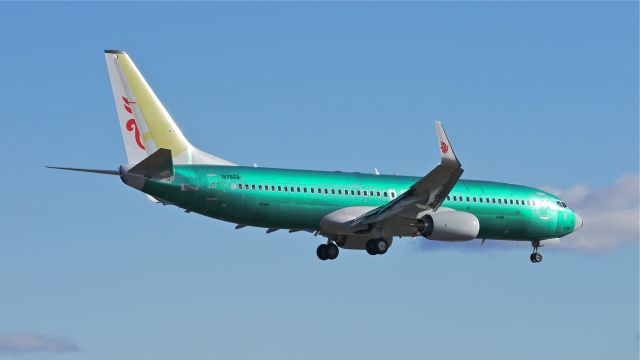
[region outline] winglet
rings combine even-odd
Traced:
[[[441,164],[448,166],[460,167],[460,164],[448,139],[444,129],[440,121],[436,121],[435,124],[438,137],[440,150],[441,160]]]

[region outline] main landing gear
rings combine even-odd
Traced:
[[[538,263],[542,261],[543,257],[541,253],[539,253],[540,242],[537,239],[536,241],[532,241],[533,251],[534,252],[530,255],[530,259],[532,263]]]
[[[325,260],[333,260],[337,258],[339,254],[339,249],[337,245],[333,243],[328,243],[330,244],[323,244],[319,245],[316,252],[319,259],[324,261]]]
[[[373,255],[381,254],[381,255],[386,253],[389,247],[389,245],[386,240],[385,241],[383,238],[373,239],[372,239],[366,242],[366,250],[368,254]]]

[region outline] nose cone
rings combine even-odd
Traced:
[[[572,231],[576,231],[580,229],[583,225],[583,220],[581,216],[576,213],[574,213],[575,217],[575,221],[574,230]]]

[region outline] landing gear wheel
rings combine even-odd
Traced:
[[[320,245],[319,245],[316,252],[317,256],[320,260],[333,260],[337,258],[339,254],[339,249],[337,245],[333,244],[322,244]]]
[[[326,253],[328,259],[331,260],[333,260],[337,258],[339,254],[339,250],[338,246],[334,244],[329,244],[331,245],[324,245],[326,246],[325,255]]]
[[[377,255],[377,253],[375,250],[374,245],[375,247],[374,240],[368,240],[366,244],[366,250],[369,255]]]
[[[375,239],[369,240],[366,244],[366,250],[370,255],[385,254],[387,251],[389,246],[385,239],[379,238],[381,239]]]
[[[530,259],[532,263],[538,263],[542,261],[543,257],[538,251],[539,251],[539,247],[541,247],[539,239],[535,241],[532,241],[533,251],[534,252],[530,255]]]
[[[537,263],[541,262],[543,258],[541,253],[535,253],[533,254],[534,256],[535,262]]]
[[[381,255],[386,253],[388,249],[388,245],[386,241],[383,239],[378,239],[374,240],[374,248],[376,252],[376,253],[381,254]]]
[[[328,260],[327,247],[327,245],[326,244],[322,244],[317,247],[316,255],[317,254],[318,259],[325,261],[323,260]]]

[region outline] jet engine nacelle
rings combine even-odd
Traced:
[[[476,238],[479,232],[479,221],[477,217],[470,213],[459,211],[446,211],[429,214],[418,220],[417,229],[421,235],[431,240],[450,241],[468,241]]]

